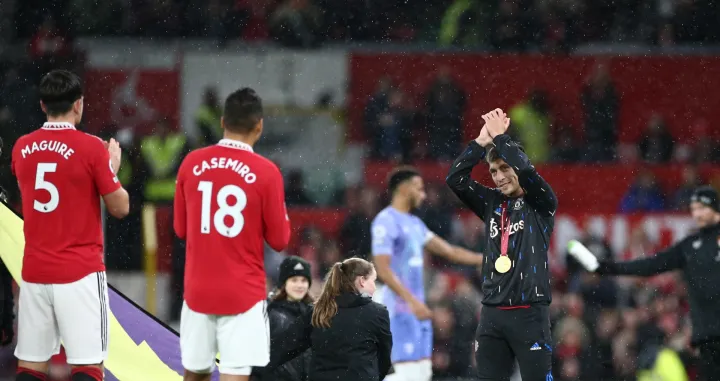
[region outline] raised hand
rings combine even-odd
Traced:
[[[509,126],[510,119],[506,117],[508,116],[500,109],[498,108],[482,116],[485,121],[485,127],[487,131],[491,138],[493,138],[498,135],[505,133],[505,132]]]
[[[120,168],[122,151],[118,142],[113,138],[111,138],[107,146],[108,151],[109,153],[113,171],[117,174]]]

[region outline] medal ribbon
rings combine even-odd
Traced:
[[[510,217],[508,212],[507,214],[507,209],[509,205],[509,201],[505,201],[503,207],[501,218],[501,256],[507,256],[507,252],[508,248],[510,231]],[[507,227],[506,224],[506,213],[507,215]]]

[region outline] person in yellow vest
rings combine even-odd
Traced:
[[[171,207],[174,197],[177,172],[182,161],[189,152],[190,148],[184,133],[180,131],[171,131],[168,119],[163,119],[158,122],[153,134],[143,138],[140,143],[140,162],[141,168],[137,169],[138,176],[142,176],[143,192],[143,198],[145,202],[159,206]],[[172,247],[172,259],[171,284],[172,294],[170,300],[170,317],[173,321],[179,319],[179,314],[182,304],[185,254],[185,242],[176,236],[171,225],[169,229],[173,238]]]
[[[637,381],[688,381],[689,379],[685,366],[681,358],[677,352],[667,345],[664,333],[656,327],[641,329],[638,333],[636,348],[638,348],[637,371],[636,373]]]
[[[550,157],[550,145],[549,136],[551,124],[551,119],[548,113],[548,107],[545,94],[541,91],[537,90],[532,90],[526,100],[514,106],[510,109],[509,114],[516,136],[522,144],[529,159],[534,163],[540,163],[547,162]]]
[[[215,89],[210,87],[205,90],[203,97],[203,102],[196,112],[195,119],[196,127],[199,134],[199,145],[202,147],[217,143],[223,136],[220,121],[222,114],[222,108],[219,103],[217,93]]]
[[[145,178],[143,197],[146,202],[158,205],[171,205],[174,199],[175,185],[177,171],[183,159],[189,151],[189,147],[185,134],[181,131],[170,131],[169,119],[165,118],[158,121],[154,133],[143,138],[140,144],[140,150]]]

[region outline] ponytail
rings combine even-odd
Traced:
[[[329,328],[333,317],[337,314],[338,307],[335,299],[343,293],[352,292],[358,292],[355,288],[355,279],[359,276],[367,277],[373,272],[374,266],[368,261],[358,258],[351,258],[342,262],[338,262],[333,265],[328,274],[320,296],[317,301],[314,308],[311,323],[313,327],[320,328]]]

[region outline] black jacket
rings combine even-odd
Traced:
[[[285,300],[271,300],[267,308],[271,335],[271,342],[277,342],[286,334],[296,319],[301,318],[307,320],[311,319],[312,311],[312,306],[302,302],[293,302]],[[310,371],[311,351],[309,348],[299,356],[271,371],[269,369],[259,368],[253,369],[253,380],[282,381],[310,381]],[[271,351],[282,349],[274,345],[271,345]]]
[[[311,326],[310,317],[305,315],[297,319],[283,337],[272,340],[271,345],[279,348],[271,351],[271,360],[267,367],[268,371],[272,371],[310,348],[312,352],[310,379],[314,381],[382,381],[391,368],[391,359],[392,339],[390,331],[389,316],[387,309],[382,305],[374,302],[368,297],[349,293],[341,295],[337,298],[338,312],[332,320],[330,328],[315,328]]]
[[[507,135],[502,134],[495,137],[493,142],[501,158],[514,169],[524,193],[520,198],[508,198],[496,189],[485,187],[471,178],[471,172],[474,166],[485,158],[486,150],[473,140],[466,149],[451,166],[446,182],[463,203],[485,222],[486,238],[483,269],[483,304],[491,306],[512,306],[538,304],[550,304],[551,300],[548,260],[548,250],[550,238],[554,227],[554,216],[558,205],[556,197],[551,187],[538,173],[529,161],[527,157]],[[512,262],[512,268],[504,274],[495,271],[494,261],[500,256],[501,240],[501,217],[504,206],[509,214],[509,237],[507,254]]]
[[[697,344],[708,341],[720,341],[720,223],[702,229],[654,256],[632,261],[615,263],[611,262],[602,262],[598,272],[604,274],[650,276],[673,270],[682,270],[687,284],[692,326],[692,344]]]

